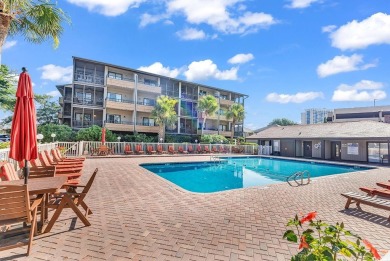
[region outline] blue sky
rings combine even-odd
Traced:
[[[18,72],[23,65],[28,68],[34,83],[35,92],[57,95],[55,84],[71,82],[72,56],[76,56],[143,70],[248,94],[246,102],[246,127],[253,128],[265,126],[274,118],[284,117],[300,122],[300,112],[307,108],[335,108],[371,106],[376,98],[376,105],[390,105],[388,91],[390,80],[390,5],[388,1],[349,0],[345,1],[322,0],[288,0],[284,1],[266,0],[259,1],[233,0],[165,0],[161,1],[129,0],[63,0],[58,5],[71,17],[72,25],[65,24],[59,48],[53,49],[50,41],[40,45],[28,43],[18,36],[8,37],[2,53],[2,62]]]

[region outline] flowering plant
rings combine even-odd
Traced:
[[[288,221],[287,226],[296,228],[293,230],[287,230],[282,237],[291,242],[299,243],[299,248],[300,252],[291,258],[291,261],[322,260],[330,261],[343,260],[380,260],[381,257],[371,243],[366,240],[362,240],[359,236],[350,231],[346,230],[343,223],[336,223],[336,225],[330,225],[319,220],[315,220],[318,212],[311,212],[300,219],[296,216]],[[308,228],[304,230],[303,224],[308,223]]]

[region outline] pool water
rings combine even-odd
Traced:
[[[299,171],[309,170],[311,178],[316,177],[366,170],[370,168],[341,165],[334,165],[321,163],[256,157],[250,157],[246,158],[221,158],[221,162],[205,162],[154,164],[141,164],[142,167],[160,176],[189,191],[194,192],[207,193],[242,188],[257,186],[262,186],[275,183],[285,182],[287,177]]]

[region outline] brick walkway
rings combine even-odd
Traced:
[[[388,212],[365,206],[363,208],[366,212],[354,210],[344,211],[345,198],[339,196],[341,192],[358,191],[359,186],[373,186],[376,182],[390,179],[390,170],[385,168],[316,179],[309,186],[291,187],[284,183],[264,187],[241,189],[209,194],[197,194],[184,191],[172,184],[138,166],[139,163],[152,162],[169,162],[210,160],[210,157],[193,157],[103,158],[86,160],[83,181],[87,181],[94,168],[99,167],[98,176],[86,200],[88,204],[94,212],[89,218],[93,226],[84,227],[70,210],[65,210],[50,233],[39,236],[35,239],[31,255],[28,260],[222,260],[290,260],[290,254],[297,252],[297,246],[288,244],[282,237],[288,219],[298,213],[304,213],[315,210],[319,212],[320,218],[328,222],[344,221],[346,227],[372,242],[379,250],[390,250],[390,222],[387,222]],[[26,247],[0,252],[0,260],[27,260],[24,256]]]

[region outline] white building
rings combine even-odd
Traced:
[[[308,124],[313,124],[324,123],[325,119],[328,117],[328,113],[332,113],[332,110],[326,109],[324,108],[320,109],[316,108],[312,108],[310,109],[306,109],[305,112],[301,113],[301,124],[305,125]]]
[[[337,122],[363,121],[368,120],[390,123],[390,106],[388,105],[386,106],[376,106],[364,107],[344,108],[334,109],[334,111],[328,115],[328,121]]]

